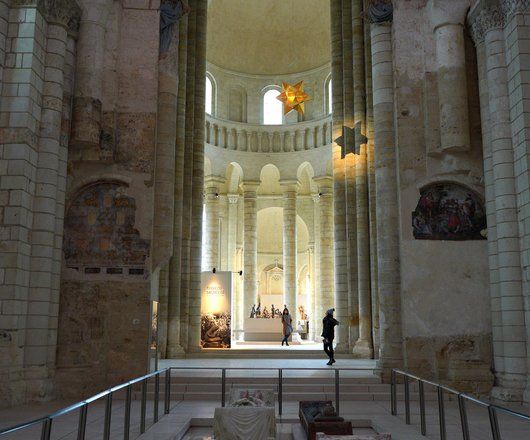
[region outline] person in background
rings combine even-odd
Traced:
[[[283,347],[284,343],[288,346],[289,346],[288,341],[288,339],[291,334],[293,330],[292,323],[292,318],[289,313],[288,309],[285,307],[282,314],[283,337],[282,341],[282,345]]]
[[[332,316],[335,310],[334,308],[327,310],[326,315],[323,319],[323,330],[321,335],[323,339],[323,347],[325,352],[329,358],[327,365],[331,365],[335,363],[334,354],[333,344],[334,336],[334,327],[340,323]]]

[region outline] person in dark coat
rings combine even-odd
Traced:
[[[340,323],[333,317],[334,309],[329,309],[323,319],[323,329],[322,333],[323,341],[323,347],[325,352],[329,358],[327,365],[331,365],[335,363],[334,354],[333,344],[334,336],[334,327]]]

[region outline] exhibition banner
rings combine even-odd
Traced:
[[[219,272],[213,273],[209,271],[201,274],[201,348],[216,349],[225,349],[231,347],[231,312],[232,300],[231,296],[232,286],[232,272]]]

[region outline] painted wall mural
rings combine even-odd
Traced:
[[[149,253],[149,241],[141,238],[139,231],[135,229],[136,203],[134,198],[126,195],[126,185],[121,182],[113,181],[97,182],[85,188],[76,197],[68,208],[65,218],[65,236],[63,248],[67,267],[91,268],[98,274],[101,266],[109,267],[107,273],[122,274],[124,267],[143,267]]]
[[[463,186],[453,183],[446,182],[429,185],[420,191],[421,196],[412,215],[413,238],[429,240],[480,240],[486,238],[486,213],[482,202],[478,196]]]

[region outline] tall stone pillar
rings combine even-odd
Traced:
[[[48,370],[55,367],[61,262],[61,254],[55,243],[62,243],[62,231],[56,232],[58,200],[64,197],[64,185],[59,189],[60,162],[66,159],[62,151],[61,138],[62,107],[67,34],[67,22],[62,24],[51,22],[47,26],[44,64],[43,68],[44,76],[39,146],[36,173],[34,177],[35,189],[33,200],[33,225],[31,255],[31,274],[29,278],[28,313],[26,320],[25,367],[32,367],[32,379],[45,380],[49,374]],[[60,210],[65,210],[63,201]],[[63,219],[63,211],[59,216]]]
[[[307,253],[308,259],[308,267],[310,286],[311,287],[309,293],[310,296],[308,309],[306,310],[309,320],[309,331],[308,340],[314,340],[315,335],[314,330],[315,332],[315,317],[314,313],[315,307],[315,295],[317,290],[315,283],[315,245],[313,241],[308,244],[308,249]]]
[[[295,323],[298,315],[297,292],[297,242],[296,213],[297,193],[299,184],[295,181],[280,181],[283,193],[283,255],[284,303],[289,309]]]
[[[521,402],[526,383],[527,368],[526,357],[525,311],[523,297],[516,192],[514,173],[514,154],[512,142],[510,120],[510,108],[504,34],[504,15],[497,7],[480,11],[474,19],[474,37],[479,40],[484,39],[486,74],[486,83],[488,92],[489,121],[491,149],[491,174],[486,173],[484,177],[492,179],[495,214],[495,227],[497,248],[499,305],[502,328],[502,341],[497,346],[502,345],[502,363],[497,361],[496,366],[503,369],[496,372],[497,385],[492,392],[493,397],[506,401]],[[491,183],[486,182],[486,187]]]
[[[333,178],[326,176],[313,178],[315,182],[318,186],[319,190],[319,203],[320,241],[319,245],[320,253],[319,257],[320,273],[320,279],[319,288],[316,297],[316,314],[315,319],[316,323],[315,332],[319,333],[322,320],[327,310],[336,306],[334,295],[333,237]],[[341,325],[347,326],[348,322],[341,322]]]
[[[189,227],[189,221],[184,221],[187,211],[184,206],[184,188],[188,184],[185,175],[187,169],[186,164],[186,120],[187,116],[186,107],[187,90],[189,86],[187,77],[188,59],[188,19],[184,17],[179,24],[178,68],[177,123],[175,154],[175,185],[173,194],[174,200],[173,235],[173,251],[169,266],[167,320],[167,334],[166,357],[173,358],[181,355],[183,351],[181,336],[181,313],[183,309],[183,289],[184,271],[187,265],[189,253],[189,240],[185,240],[185,234]]]
[[[103,78],[105,59],[105,39],[106,25],[113,0],[94,0],[81,2],[82,10],[77,48],[76,84],[75,88],[72,121],[71,145],[75,147],[80,159],[91,160],[99,159],[98,152],[100,141],[102,110]]]
[[[455,0],[429,0],[431,19],[434,29],[434,36],[436,48],[437,78],[440,115],[441,152],[456,152],[467,151],[470,145],[466,71],[464,36],[463,26],[469,5],[467,1]]]
[[[469,16],[471,34],[476,46],[478,78],[479,84],[480,106],[483,152],[485,199],[485,203],[487,218],[487,236],[489,271],[489,286],[491,310],[494,370],[497,375],[504,371],[504,352],[502,328],[501,304],[499,290],[499,271],[497,234],[496,223],[496,215],[492,161],[491,138],[491,120],[489,104],[489,95],[487,75],[486,54],[482,25]]]
[[[526,61],[530,52],[530,1],[504,0],[501,6],[506,17],[505,38],[507,69],[511,73],[508,85],[511,114],[511,132],[513,141],[515,181],[520,237],[520,246],[524,300],[526,305],[527,377],[527,383],[523,398],[525,405],[530,404],[530,321],[527,316],[530,309],[530,134],[528,128],[530,124],[530,110],[527,104],[530,99],[530,91],[526,85],[528,76],[530,72],[530,64]]]
[[[344,47],[346,38],[344,38],[342,2],[338,0],[331,0],[330,5],[331,20],[332,60],[332,97],[333,101],[332,114],[332,137],[333,141],[332,152],[333,184],[333,206],[334,240],[331,245],[334,252],[334,273],[336,316],[342,324],[337,333],[337,350],[342,351],[348,351],[348,326],[349,322],[348,299],[348,247],[346,230],[347,226],[344,153],[343,148],[335,141],[342,136],[347,136],[350,130],[342,130],[345,123],[345,117],[352,116],[345,113],[344,99],[349,97],[348,90],[352,91],[351,84],[345,88],[344,79],[351,78],[351,70],[344,63]],[[321,219],[327,220],[325,209],[326,200],[323,204],[321,200]],[[322,275],[327,268],[321,267]],[[328,295],[322,291],[321,295]],[[350,59],[346,56],[346,62]],[[351,107],[347,105],[346,110]]]
[[[356,218],[348,218],[348,221],[357,221],[357,248],[349,250],[353,252],[357,251],[359,314],[359,337],[353,349],[354,356],[364,358],[373,358],[373,353],[370,264],[370,241],[369,218],[367,151],[366,124],[366,92],[364,58],[364,29],[361,16],[362,8],[362,1],[354,0],[352,4],[352,37],[353,65],[355,125],[354,142],[356,155],[352,158],[355,169]]]
[[[232,272],[242,270],[237,264],[236,245],[237,247],[237,232],[238,214],[238,210],[239,194],[228,194],[228,203],[229,201],[228,210],[228,270]]]
[[[378,288],[380,329],[379,354],[378,364],[385,378],[389,378],[391,369],[402,366],[403,358],[401,318],[400,274],[399,253],[399,219],[394,122],[394,108],[392,34],[391,25],[392,13],[382,17],[377,14],[372,14],[367,17],[371,22],[371,42],[374,126],[376,195],[377,243]]]
[[[252,306],[256,303],[258,294],[257,275],[257,189],[260,183],[257,181],[244,181],[243,186],[244,214],[244,248],[243,253],[244,265],[243,274],[244,278],[243,295],[243,312],[244,316],[250,313]]]
[[[214,268],[220,271],[219,246],[219,198],[220,188],[225,179],[213,176],[210,176],[205,179],[205,200],[204,207],[205,211],[204,222],[205,220],[204,229],[205,235],[203,239],[203,271],[210,271]]]
[[[195,5],[192,11],[196,16],[195,67],[195,87],[193,137],[193,176],[192,199],[191,235],[190,250],[190,298],[189,305],[190,327],[188,339],[189,343],[189,351],[198,351],[200,346],[201,320],[201,270],[203,204],[204,184],[204,155],[205,133],[205,94],[206,60],[207,0],[196,0]]]

